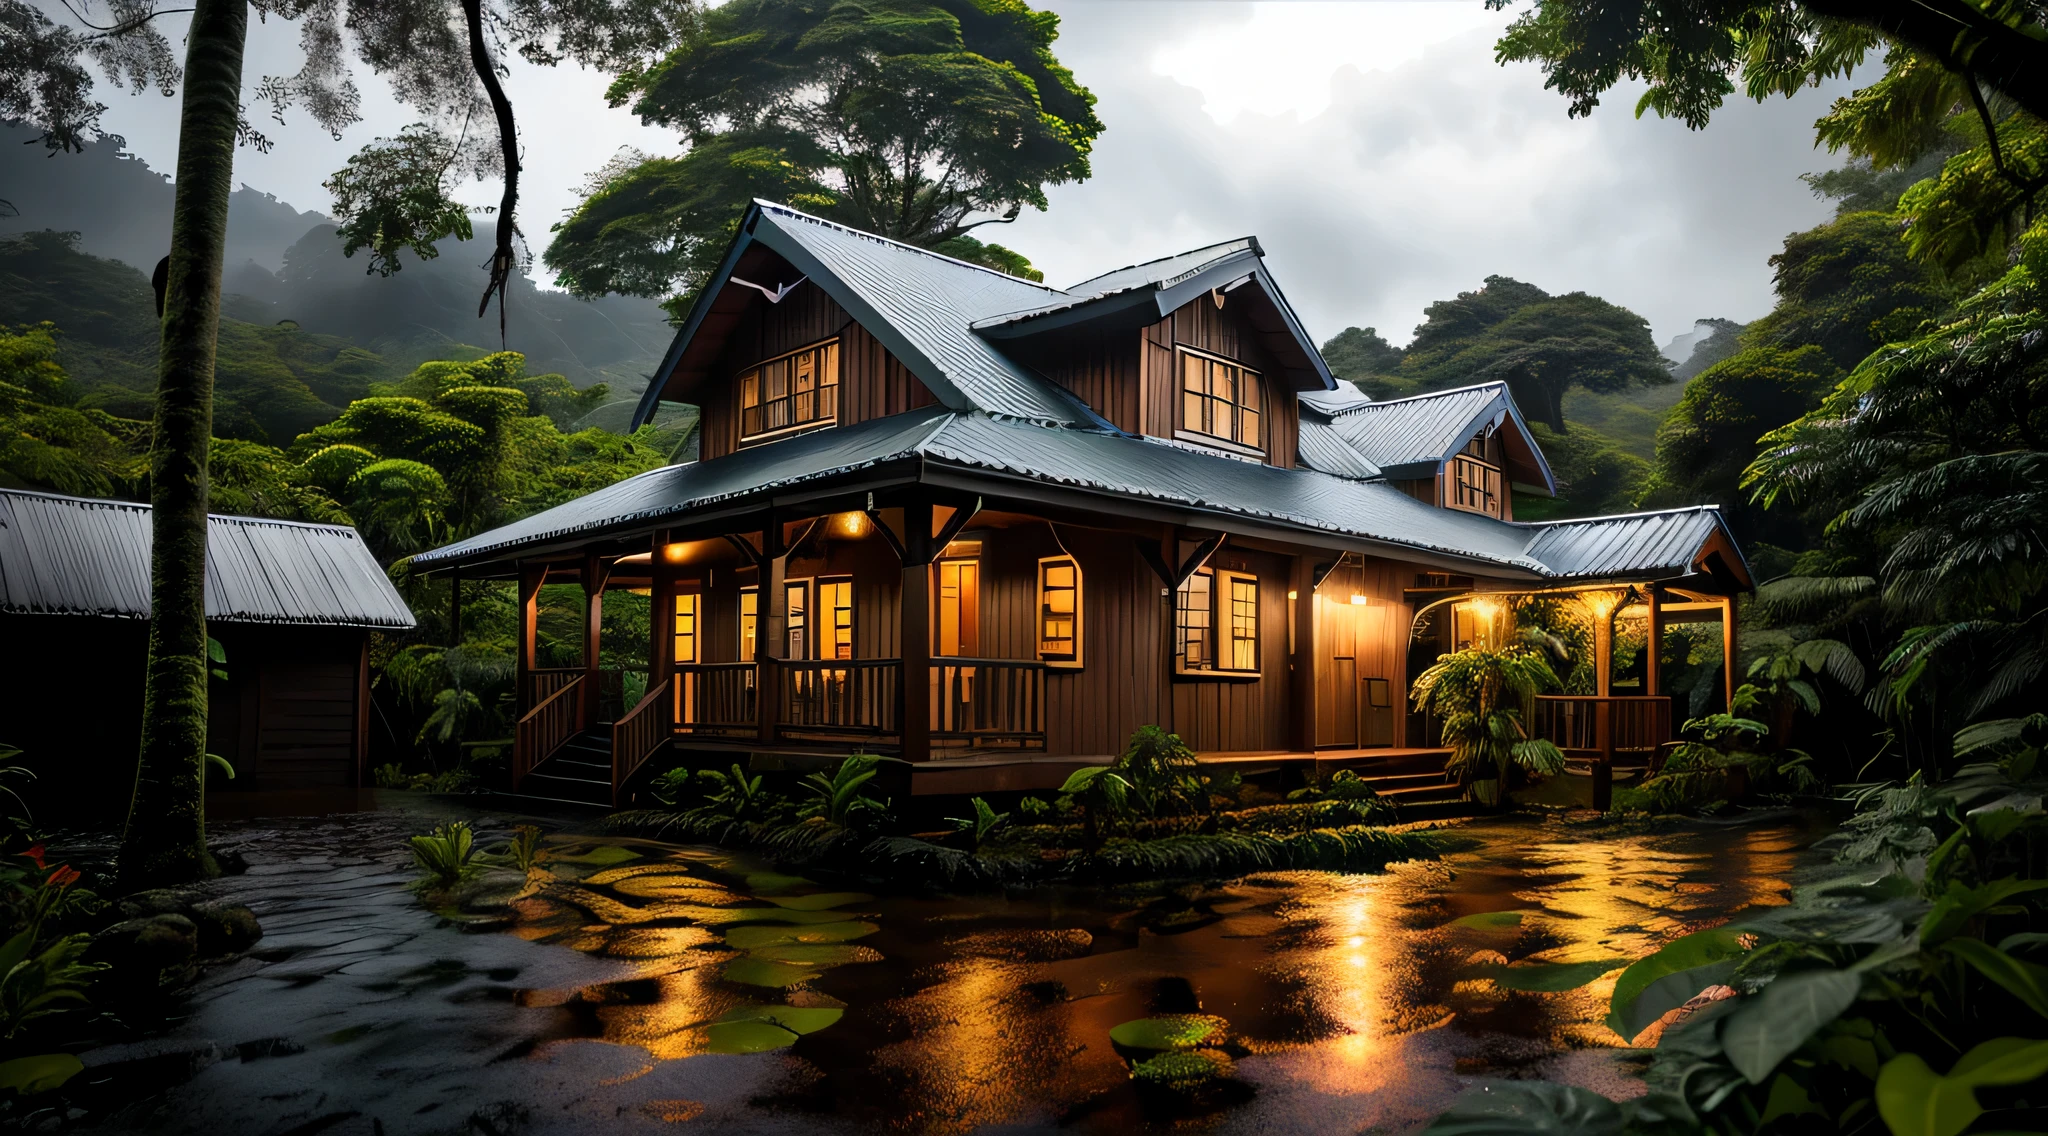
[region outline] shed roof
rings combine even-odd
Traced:
[[[1542,485],[1547,491],[1556,492],[1553,476],[1504,382],[1493,382],[1385,401],[1327,395],[1303,401],[1317,414],[1303,417],[1303,435],[1311,435],[1310,423],[1318,418],[1362,459],[1388,478],[1428,477],[1479,431],[1495,421],[1512,424],[1514,443],[1509,452],[1525,475],[1521,480]],[[1349,477],[1345,470],[1322,463],[1332,461],[1327,440],[1318,439],[1319,453],[1302,452],[1303,459],[1317,468]]]
[[[1388,483],[1232,460],[1175,444],[1092,428],[1051,428],[1011,419],[930,408],[799,437],[705,461],[658,469],[490,532],[414,557],[421,569],[494,562],[591,538],[650,530],[694,512],[899,461],[923,480],[987,485],[993,480],[1063,487],[1123,500],[1146,500],[1280,529],[1454,561],[1491,574],[1528,579],[1575,578],[1613,573],[1651,579],[1692,573],[1691,560],[1722,527],[1713,507],[1657,515],[1684,519],[1644,525],[1638,517],[1523,525],[1427,505]]]
[[[218,515],[209,517],[205,599],[207,618],[221,621],[409,629],[415,619],[354,528]],[[146,505],[0,488],[0,611],[21,614],[69,614],[141,619],[150,615],[150,508]]]

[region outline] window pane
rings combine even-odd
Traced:
[[[740,594],[740,661],[752,661],[756,655],[756,645],[758,610],[758,589],[748,588]]]
[[[1078,657],[1076,612],[1078,604],[1078,571],[1071,561],[1056,561],[1043,564],[1040,606],[1040,654],[1048,659],[1071,660]]]
[[[1181,587],[1177,597],[1177,636],[1182,668],[1190,670],[1207,669],[1213,665],[1210,643],[1212,608],[1211,576],[1204,572],[1190,577]]]
[[[1232,657],[1230,667],[1240,670],[1255,670],[1257,666],[1257,582],[1253,579],[1233,577],[1230,581],[1230,626]]]
[[[1235,440],[1247,446],[1257,447],[1261,446],[1261,416],[1258,411],[1251,409],[1244,409],[1239,416],[1238,430]]]
[[[674,597],[674,662],[681,664],[692,664],[699,661],[697,649],[697,594],[679,594]]]
[[[1239,372],[1239,402],[1247,409],[1255,413],[1261,410],[1262,405],[1259,380],[1254,376],[1245,372]]]

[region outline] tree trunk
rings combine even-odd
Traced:
[[[162,886],[211,875],[218,871],[205,845],[204,788],[208,701],[207,633],[204,594],[211,417],[225,239],[240,103],[247,16],[247,0],[196,0],[188,36],[168,280],[161,332],[158,396],[151,443],[152,603],[137,779],[119,857],[119,880],[124,888]]]

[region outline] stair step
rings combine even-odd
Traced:
[[[600,781],[538,773],[528,774],[521,786],[522,794],[547,798],[608,805],[611,799],[611,786],[609,781]]]
[[[1377,792],[1384,793],[1390,790],[1424,786],[1440,786],[1446,784],[1445,776],[1441,771],[1398,774],[1368,777],[1363,779]]]
[[[538,767],[534,772],[580,779],[601,781],[609,785],[613,769],[608,759],[603,762],[578,761],[558,756]]]
[[[1380,796],[1404,807],[1413,802],[1460,799],[1463,795],[1463,789],[1455,784],[1438,783],[1433,785],[1421,785],[1404,787],[1381,791]]]

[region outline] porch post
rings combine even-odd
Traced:
[[[1605,812],[1611,806],[1612,768],[1616,705],[1612,697],[1612,645],[1614,616],[1620,604],[1609,607],[1604,601],[1610,593],[1599,593],[1603,600],[1597,605],[1594,630],[1596,679],[1595,728],[1599,757],[1592,770],[1592,807]]]
[[[459,567],[451,570],[450,575],[451,596],[448,645],[452,647],[460,646],[462,642],[461,615],[461,605],[462,597]]]
[[[1732,713],[1738,673],[1737,644],[1734,597],[1721,597],[1724,658],[1724,691],[1727,710]]]
[[[590,729],[595,725],[599,711],[600,660],[602,601],[607,565],[592,551],[585,555],[581,569],[582,586],[585,592],[584,677],[579,704],[579,724],[582,729]]]
[[[1646,671],[1645,676],[1646,694],[1655,699],[1663,694],[1661,676],[1661,654],[1663,638],[1662,590],[1660,585],[1653,583],[1647,589]],[[1666,704],[1651,702],[1653,742],[1660,745],[1672,737],[1673,723]],[[1658,708],[1661,704],[1666,711],[1659,716]]]
[[[533,673],[535,661],[537,628],[537,596],[546,579],[547,567],[523,562],[519,566],[519,624],[516,636],[516,707],[521,718],[533,708]],[[516,792],[537,755],[529,753],[525,729],[516,730],[513,769],[513,788]]]
[[[763,521],[762,554],[758,573],[756,656],[756,712],[758,741],[764,746],[775,743],[781,700],[781,670],[776,664],[786,646],[786,550],[781,516],[772,512]]]
[[[676,682],[676,688],[664,702],[662,713],[667,724],[663,736],[671,736],[677,723],[675,710],[680,700],[681,677],[674,670],[674,595],[676,572],[668,558],[670,535],[668,530],[659,530],[652,537],[650,553],[650,633],[648,689],[653,690],[663,681]]]
[[[1313,754],[1317,747],[1318,690],[1315,670],[1316,650],[1314,567],[1309,555],[1298,555],[1292,558],[1288,585],[1290,641],[1289,667],[1290,678],[1291,748]]]
[[[899,612],[900,702],[899,733],[902,759],[912,762],[928,761],[931,753],[931,690],[930,565],[933,558],[932,505],[928,499],[904,505],[904,545]]]

